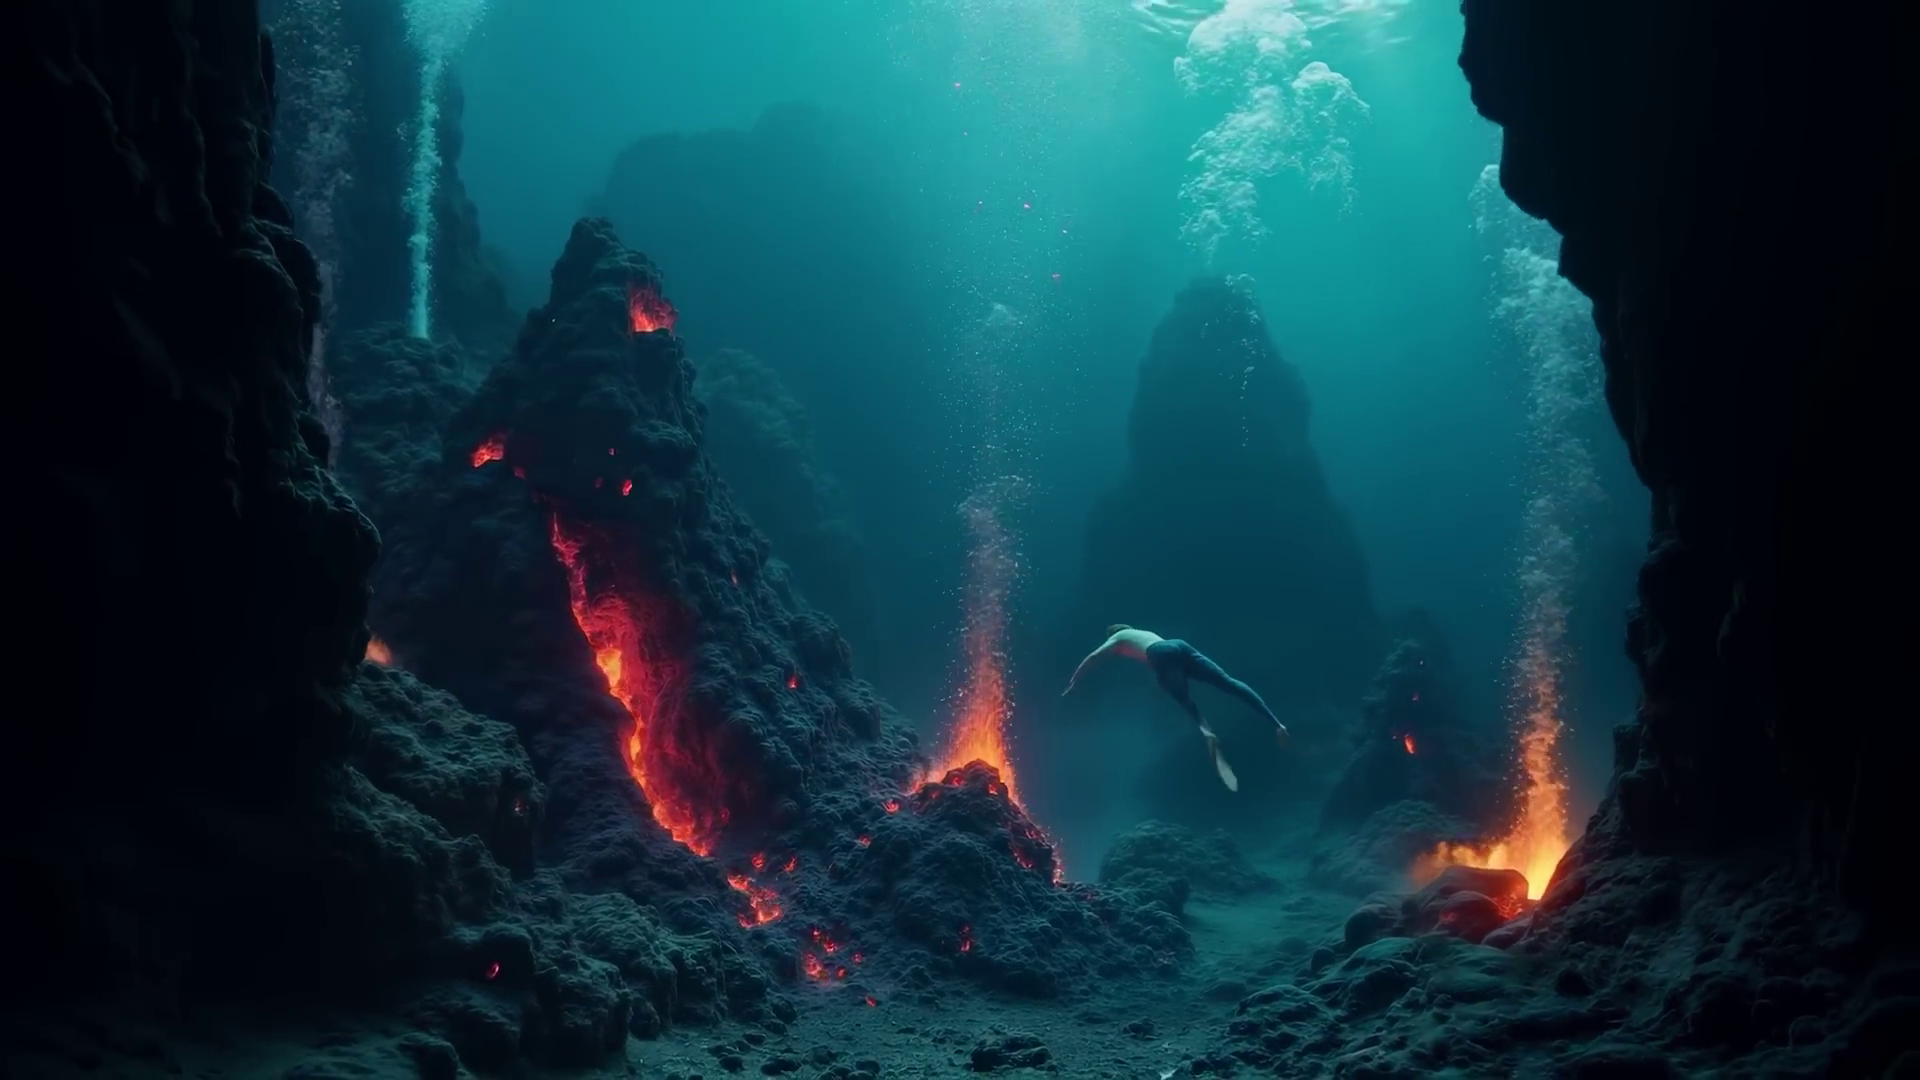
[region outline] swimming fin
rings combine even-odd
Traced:
[[[1237,777],[1232,769],[1220,751],[1217,737],[1208,737],[1208,744],[1210,753],[1213,763],[1220,778],[1229,791],[1237,793],[1238,787]]]

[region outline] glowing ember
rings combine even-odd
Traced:
[[[636,334],[662,330],[672,331],[677,321],[677,313],[671,304],[656,290],[641,286],[629,288],[629,306],[628,311],[631,331]]]
[[[743,874],[728,875],[728,885],[746,896],[751,911],[739,914],[738,919],[741,926],[748,928],[772,922],[784,914],[778,896],[771,889],[755,884]]]
[[[649,744],[650,726],[663,689],[662,667],[652,655],[645,631],[647,619],[636,607],[634,598],[590,587],[589,574],[595,537],[587,530],[572,531],[556,514],[551,520],[551,544],[567,575],[573,615],[606,679],[609,693],[626,708],[634,722],[624,745],[630,773],[651,806],[655,819],[678,841],[700,856],[711,853],[712,824],[701,819],[686,794],[661,781]]]
[[[962,953],[970,953],[973,943],[971,936],[971,926],[963,923],[959,930],[959,938],[958,951]]]
[[[796,673],[791,673],[787,676],[786,685],[788,689],[795,690],[799,688],[800,684],[800,676]]]
[[[484,974],[485,979],[491,981],[495,979],[499,976],[501,969],[501,965],[497,962],[492,962],[488,966]]]
[[[871,845],[872,841],[871,837],[866,835],[858,836],[856,842],[862,847],[868,847]]]
[[[865,1004],[869,1007],[877,1007],[878,1002],[871,996],[867,996],[864,998]]]
[[[381,666],[392,667],[394,662],[390,648],[379,638],[375,636],[370,638],[364,653],[364,660],[368,661]]]
[[[504,434],[496,434],[490,436],[472,451],[471,458],[472,467],[478,468],[492,462],[504,460],[506,447]]]
[[[819,979],[826,977],[825,966],[819,957],[809,952],[802,955],[802,964],[804,973],[810,978]]]
[[[884,809],[886,813],[891,814],[897,813],[900,809],[901,805],[898,799],[888,798],[884,804]]]
[[[633,489],[633,483],[631,479],[623,479],[620,489],[621,496],[630,496]]]
[[[1413,734],[1409,733],[1403,736],[1402,741],[1405,750],[1407,754],[1412,755],[1416,754],[1416,741]]]
[[[765,853],[756,853],[751,856],[750,862],[753,868],[756,872],[764,870],[767,860]]]

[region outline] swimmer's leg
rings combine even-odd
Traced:
[[[1284,734],[1287,729],[1259,694],[1247,684],[1233,677],[1208,657],[1189,646],[1186,652],[1186,674],[1190,679],[1211,685],[1244,703],[1267,718]]]
[[[1177,680],[1169,678],[1162,680],[1162,685],[1192,718],[1206,741],[1211,760],[1219,777],[1229,791],[1238,792],[1238,778],[1221,752],[1218,738],[1206,722],[1198,707],[1187,692],[1184,679]]]

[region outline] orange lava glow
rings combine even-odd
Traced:
[[[931,782],[976,760],[994,767],[1005,786],[1009,800],[1023,809],[1005,733],[1010,712],[1004,647],[1008,616],[1008,599],[1018,571],[1013,538],[1001,520],[995,488],[978,489],[961,507],[972,537],[965,603],[964,653],[967,677],[959,696],[957,713],[943,759],[938,761],[923,780]]]
[[[492,462],[503,460],[505,456],[506,446],[504,434],[495,434],[490,436],[471,452],[471,462],[473,467],[478,468]]]
[[[1403,736],[1402,743],[1407,754],[1412,755],[1416,754],[1416,741],[1413,734],[1409,733]]]
[[[588,567],[594,553],[592,532],[565,525],[557,514],[551,518],[551,544],[567,575],[572,613],[606,679],[610,695],[624,706],[634,721],[624,745],[629,771],[651,806],[654,817],[674,839],[701,856],[711,854],[714,828],[698,814],[686,794],[663,783],[649,754],[649,724],[656,714],[663,689],[662,665],[652,655],[645,629],[648,623],[633,597],[619,595],[612,590],[591,588]]]
[[[644,287],[634,287],[629,289],[629,304],[628,311],[631,331],[636,334],[662,330],[672,331],[677,321],[677,313],[672,305],[655,290]]]
[[[1545,641],[1529,641],[1522,658],[1524,712],[1520,760],[1525,788],[1515,825],[1506,837],[1484,848],[1444,844],[1419,859],[1411,874],[1416,882],[1432,881],[1447,865],[1516,870],[1527,879],[1527,898],[1537,901],[1544,893],[1560,861],[1571,846],[1565,784],[1558,772],[1555,752],[1561,729],[1558,671]]]
[[[739,914],[738,921],[742,927],[749,928],[771,922],[781,917],[783,910],[778,897],[771,889],[755,884],[744,875],[734,874],[727,877],[728,885],[745,895],[751,911]]]
[[[365,660],[381,666],[393,666],[394,662],[391,650],[381,639],[376,636],[370,638],[364,654]]]

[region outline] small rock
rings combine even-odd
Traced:
[[[1554,985],[1557,993],[1570,997],[1583,997],[1591,994],[1593,990],[1591,983],[1583,973],[1576,968],[1570,966],[1562,968],[1556,975]]]
[[[1337,960],[1337,956],[1332,949],[1322,946],[1314,950],[1310,957],[1308,965],[1310,973],[1317,975],[1323,972]]]
[[[762,1063],[761,1072],[769,1076],[778,1076],[797,1071],[801,1068],[802,1062],[797,1058],[787,1055],[780,1055]]]
[[[1037,1036],[1024,1033],[1011,1033],[996,1039],[981,1041],[971,1052],[971,1066],[975,1072],[987,1072],[1003,1068],[1037,1068],[1050,1061],[1050,1053]]]

